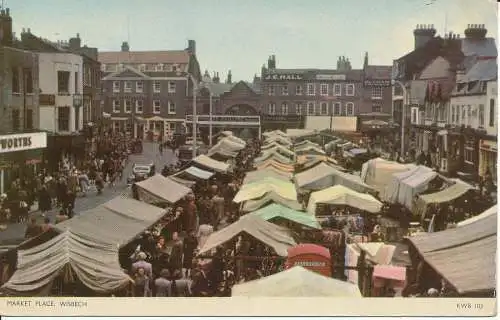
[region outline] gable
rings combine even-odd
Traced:
[[[116,80],[120,79],[129,78],[135,78],[144,79],[149,78],[149,76],[129,66],[125,66],[123,70],[116,72],[114,72],[104,77],[103,80],[112,80],[116,79]]]
[[[240,81],[234,85],[229,92],[228,92],[224,95],[239,96],[247,96],[251,95],[252,96],[257,94],[243,81]]]
[[[450,62],[441,56],[439,56],[428,64],[422,71],[419,77],[420,80],[432,79],[441,78],[448,78],[450,71]]]

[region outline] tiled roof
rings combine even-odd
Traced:
[[[256,93],[261,93],[261,88],[259,84],[257,83],[249,82],[245,81],[246,84]]]
[[[456,82],[465,83],[475,81],[486,81],[493,80],[497,78],[498,68],[498,64],[496,59],[489,59],[485,60],[478,60],[471,68],[463,78]]]
[[[222,94],[230,91],[234,85],[235,84],[218,83],[210,82],[206,82],[208,83],[204,83],[204,87],[205,87],[211,92],[213,96],[218,96],[222,95]]]
[[[365,68],[365,78],[370,79],[391,79],[392,73],[392,66],[377,66],[373,65],[373,66],[370,65]]]
[[[99,62],[106,64],[122,63],[141,64],[170,63],[177,63],[181,64],[188,63],[190,56],[188,52],[184,50],[173,50],[169,51],[134,51],[124,52],[120,51],[112,52],[99,52],[98,57]]]
[[[464,55],[464,56],[493,57],[497,57],[497,47],[494,38],[488,38],[481,40],[476,40],[464,38],[461,43],[461,49]]]

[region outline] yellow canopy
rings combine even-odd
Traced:
[[[341,185],[335,185],[335,186],[319,191],[311,193],[308,205],[307,211],[311,214],[315,215],[316,209],[318,203],[328,204],[343,205],[351,206],[369,212],[376,213],[380,211],[382,206],[381,202],[371,195],[357,192]]]
[[[267,168],[273,168],[279,170],[279,171],[288,172],[292,173],[294,170],[294,165],[284,164],[276,161],[272,159],[262,163],[259,163],[256,167],[257,170],[261,170]]]
[[[290,200],[297,200],[297,193],[295,187],[293,183],[270,177],[258,181],[243,185],[239,191],[236,195],[233,200],[235,203],[239,203],[245,201],[259,198],[268,193],[272,192],[277,194],[281,197]]]

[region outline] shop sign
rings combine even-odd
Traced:
[[[326,81],[330,80],[331,81],[341,81],[346,80],[346,75],[342,74],[319,74],[317,75],[316,76],[316,80],[321,80]]]
[[[55,95],[53,94],[40,94],[39,97],[39,105],[52,106],[56,105],[55,104]]]
[[[47,148],[47,132],[38,132],[36,133],[25,133],[6,135],[0,136],[0,153],[4,153],[37,149]]]
[[[276,80],[280,81],[293,80],[303,80],[303,76],[300,74],[268,74],[263,78],[266,80]]]
[[[392,87],[391,80],[375,79],[374,79],[368,79],[364,81],[364,86],[367,87]]]
[[[294,263],[294,266],[311,267],[324,267],[326,266],[326,262],[312,261],[298,261]]]

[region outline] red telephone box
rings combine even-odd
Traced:
[[[287,269],[296,266],[301,266],[312,271],[314,271],[326,276],[331,277],[332,273],[332,261],[330,251],[325,247],[314,244],[300,244],[296,246],[288,249],[288,255],[287,260],[285,265]]]

